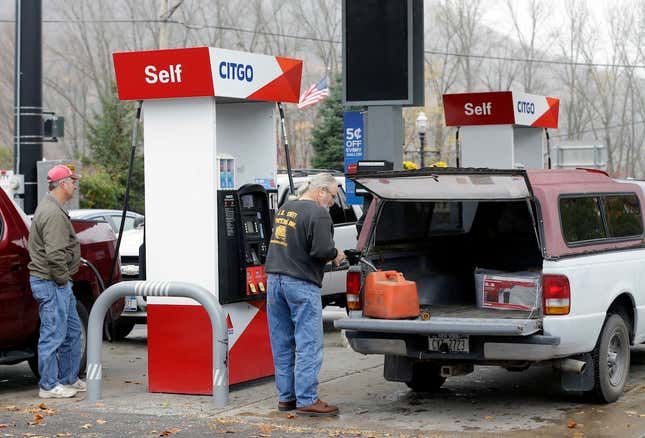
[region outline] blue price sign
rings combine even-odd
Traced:
[[[345,172],[347,173],[350,165],[356,166],[357,163],[364,158],[364,124],[362,112],[354,111],[356,112],[344,112],[344,164]],[[352,204],[361,205],[363,201],[362,197],[355,195],[355,185],[351,180],[346,180],[346,187],[347,203]]]

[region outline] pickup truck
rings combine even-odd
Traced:
[[[416,171],[394,171],[349,176],[374,196],[355,250],[349,253],[352,265],[347,276],[348,318],[335,321],[335,327],[345,330],[350,346],[359,353],[384,355],[384,379],[403,382],[414,391],[434,391],[449,377],[473,372],[474,365],[497,365],[517,372],[539,362],[551,362],[559,371],[563,390],[583,392],[600,402],[611,403],[621,396],[630,368],[630,346],[645,342],[645,245],[643,225],[644,193],[637,184],[618,182],[595,170],[558,170],[423,169]],[[416,284],[420,316],[404,319],[370,318],[364,314],[365,278],[374,270],[397,271]],[[507,279],[499,283],[486,280],[485,273]],[[535,288],[525,287],[533,279]],[[492,294],[486,288],[497,285]]]
[[[28,268],[29,256],[27,248],[28,235],[31,221],[4,191],[0,189],[0,364],[7,365],[16,364],[27,360],[32,371],[38,376],[37,351],[37,344],[39,332],[39,321],[38,306],[31,293]],[[82,261],[79,270],[73,277],[73,289],[77,302],[77,310],[82,323],[83,343],[81,366],[81,373],[85,370],[87,329],[89,315],[92,305],[109,280],[109,274],[115,252],[116,237],[109,224],[92,221],[73,220],[73,225],[80,241]],[[123,300],[118,300],[112,305],[106,321],[110,321],[121,313],[123,306]],[[120,282],[119,266],[117,262],[113,282]]]

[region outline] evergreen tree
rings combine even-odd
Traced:
[[[13,166],[13,156],[12,149],[7,148],[0,146],[0,169],[7,170],[12,170]]]
[[[84,159],[84,163],[90,167],[86,177],[81,179],[81,203],[83,207],[122,209],[127,179],[133,126],[136,109],[134,103],[130,102],[119,101],[116,93],[116,89],[113,85],[111,92],[101,98],[100,112],[95,114],[93,120],[89,123],[87,139],[92,155]],[[129,209],[140,213],[144,213],[144,196],[143,157],[139,152],[134,160],[129,202]]]
[[[342,83],[340,75],[336,75],[330,85],[330,93],[328,97],[319,104],[318,118],[318,123],[312,130],[312,146],[315,153],[312,159],[312,167],[317,168],[334,169],[344,171],[343,128],[343,114],[346,109],[341,103]]]

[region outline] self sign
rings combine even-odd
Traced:
[[[470,116],[475,115],[490,115],[492,110],[492,102],[485,102],[480,105],[476,106],[473,103],[469,102],[464,105],[464,110],[465,114]]]
[[[164,83],[171,83],[182,82],[181,78],[182,68],[182,64],[177,64],[175,65],[169,65],[167,69],[162,69],[157,72],[157,67],[153,65],[149,65],[145,67],[144,71],[146,76],[145,81],[150,84],[156,84],[157,82]]]

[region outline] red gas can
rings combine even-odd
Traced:
[[[370,317],[388,319],[398,319],[418,317],[419,313],[419,303],[416,283],[405,279],[402,273],[395,271],[378,271],[367,274],[364,296],[364,303],[363,315]]]

